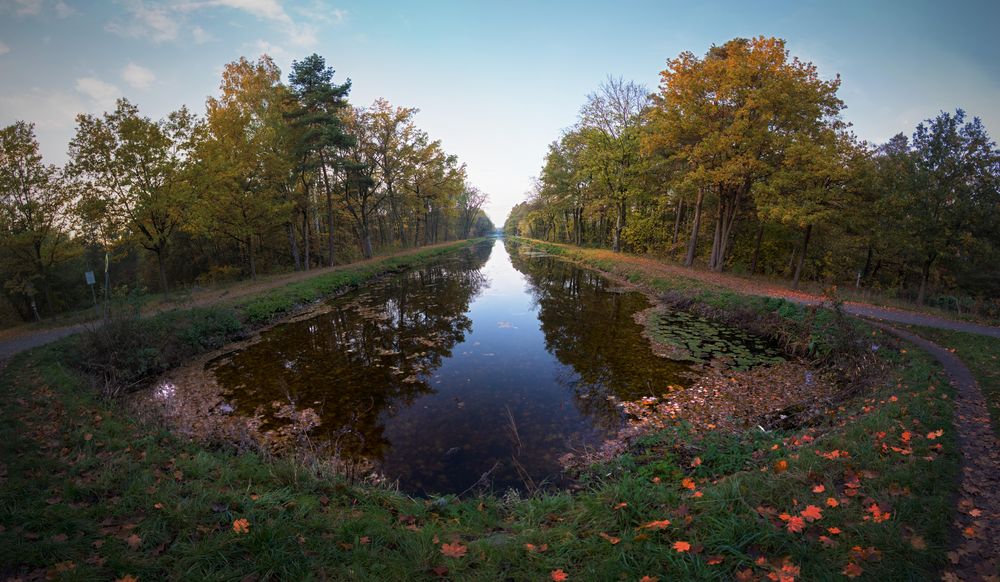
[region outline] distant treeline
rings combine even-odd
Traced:
[[[688,265],[703,261],[709,268],[790,277],[796,287],[801,279],[845,284],[948,307],[997,314],[1000,310],[1000,154],[978,118],[969,119],[961,109],[919,123],[910,139],[901,133],[880,146],[858,141],[840,115],[845,106],[837,94],[841,79],[822,80],[815,66],[790,56],[782,39],[762,38],[733,40],[711,48],[703,58],[686,51],[668,62],[655,95],[636,83],[611,78],[586,100],[577,123],[550,145],[541,174],[528,200],[512,209],[504,230],[541,239],[676,256]]]
[[[291,269],[301,270],[372,256],[375,250],[418,246],[489,233],[494,227],[481,208],[488,197],[467,181],[465,166],[413,123],[417,109],[392,106],[382,98],[365,108],[349,104],[350,81],[334,83],[334,71],[316,54],[295,62],[285,84],[275,63],[266,55],[255,61],[242,58],[225,66],[218,96],[207,99],[204,116],[183,108],[158,121],[142,115],[134,104],[120,98],[114,111],[98,115],[79,115],[65,167],[44,164],[31,122],[21,121],[0,130],[0,267],[3,295],[23,320],[87,305],[91,298],[83,273],[93,269],[101,285],[106,253],[110,256],[111,286],[163,290],[182,284],[205,283]]]

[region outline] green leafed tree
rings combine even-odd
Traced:
[[[101,235],[93,237],[111,246],[136,242],[156,257],[161,291],[168,288],[166,260],[171,241],[185,224],[193,194],[189,171],[196,132],[199,122],[187,109],[179,109],[160,122],[141,115],[135,105],[121,98],[113,111],[100,116],[78,115],[76,133],[70,144],[69,173],[77,183],[80,194],[78,211],[87,231]]]
[[[35,296],[41,294],[46,311],[53,312],[56,308],[52,291],[53,270],[80,252],[70,237],[67,220],[73,196],[57,168],[43,163],[33,125],[25,122],[17,122],[0,130],[0,270],[4,273],[3,288],[5,293],[19,309],[23,318],[39,317]]]

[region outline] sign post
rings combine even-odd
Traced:
[[[96,293],[94,289],[96,282],[95,275],[93,271],[89,271],[85,272],[85,281],[91,289],[92,293],[93,302],[96,307],[97,304],[96,297]]]

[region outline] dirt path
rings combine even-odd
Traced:
[[[971,371],[954,354],[930,341],[906,331],[878,322],[871,323],[918,346],[931,355],[941,364],[957,391],[955,400],[956,428],[962,458],[957,508],[953,524],[952,543],[948,556],[951,564],[944,574],[944,580],[1000,580],[1000,472],[1000,445],[991,429],[989,416],[984,398]]]
[[[432,245],[418,247],[346,264],[278,275],[262,278],[255,281],[244,281],[229,287],[199,291],[184,303],[168,304],[158,303],[143,309],[142,314],[146,316],[173,309],[212,305],[231,301],[260,293],[286,285],[347,268],[352,268],[393,257],[401,257],[443,246],[454,245],[456,240]],[[19,352],[46,344],[87,329],[92,323],[80,323],[66,326],[39,329],[35,328],[28,328],[9,330],[0,337],[0,369],[5,361]]]

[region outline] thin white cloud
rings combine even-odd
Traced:
[[[4,55],[11,52],[10,48],[7,44],[2,41],[0,41],[0,56]]]
[[[77,13],[77,10],[62,0],[58,0],[54,6],[54,10],[57,17],[61,19],[64,19]]]
[[[331,7],[324,2],[318,0],[314,0],[311,5],[304,7],[299,7],[295,9],[296,13],[302,16],[309,22],[317,22],[336,25],[345,22],[348,16],[348,11]]]
[[[21,120],[33,122],[41,129],[48,129],[63,130],[73,127],[75,116],[79,113],[91,110],[77,95],[61,91],[48,91],[37,88],[32,88],[19,93],[0,95],[0,111],[2,111],[2,123],[6,123]]]
[[[106,30],[126,37],[137,38],[148,38],[157,43],[173,40],[177,38],[180,26],[177,16],[173,11],[163,6],[155,4],[148,4],[140,0],[135,0],[128,5],[131,19],[125,23],[119,20],[113,20],[106,25]]]
[[[195,25],[191,30],[191,34],[193,39],[196,44],[205,44],[215,40],[217,38],[200,26]]]
[[[118,87],[93,77],[78,78],[75,83],[75,89],[89,98],[94,108],[106,111],[113,109],[116,99],[121,96],[121,92]]]
[[[290,54],[283,47],[261,39],[259,39],[254,44],[254,51],[259,55],[263,55],[265,54],[280,62],[290,59]]]
[[[122,71],[121,75],[123,80],[130,86],[137,89],[145,89],[150,87],[156,79],[156,75],[149,69],[134,63],[130,62]]]
[[[148,38],[158,43],[177,40],[182,25],[194,19],[193,15],[201,11],[225,9],[242,12],[270,24],[277,31],[287,36],[287,43],[298,48],[311,47],[318,44],[319,26],[324,25],[341,24],[347,16],[346,11],[333,8],[317,1],[308,7],[295,9],[296,18],[292,17],[279,0],[166,0],[159,2],[148,0],[128,0],[128,18],[113,20],[106,25],[107,30],[123,36],[135,38]],[[190,28],[192,38],[196,44],[203,44],[216,39],[210,32],[198,24]]]
[[[52,3],[47,0],[0,0],[0,13],[11,13],[21,17],[34,17],[52,14],[59,18],[65,18],[76,13],[75,9],[67,4],[64,0],[56,0]],[[51,10],[47,9],[47,4],[51,5]]]
[[[13,0],[13,2],[3,2],[11,7],[18,16],[36,16],[41,13],[43,5],[43,0]]]

